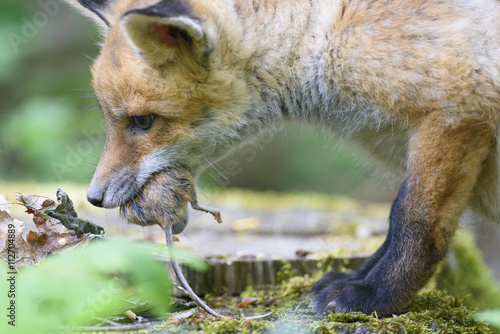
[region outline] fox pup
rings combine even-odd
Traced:
[[[398,312],[429,279],[447,252],[460,218],[465,211],[492,221],[500,221],[499,151],[500,87],[500,0],[187,0],[73,0],[74,4],[96,20],[105,35],[102,51],[92,67],[95,89],[102,108],[107,128],[106,146],[88,191],[88,200],[98,207],[113,208],[133,199],[156,172],[184,165],[195,177],[212,162],[222,157],[243,142],[287,120],[296,120],[320,124],[365,149],[373,158],[399,177],[402,185],[390,213],[390,230],[384,243],[358,271],[347,274],[329,272],[312,288],[313,306],[318,313],[358,311],[386,315]]]
[[[173,234],[178,234],[182,232],[187,225],[189,216],[188,205],[189,201],[193,209],[203,211],[213,215],[217,222],[222,223],[220,212],[221,211],[201,205],[197,202],[197,196],[193,180],[188,170],[179,165],[176,169],[168,168],[153,175],[134,198],[124,203],[120,207],[120,215],[130,223],[145,226],[157,224],[163,229],[171,225]]]

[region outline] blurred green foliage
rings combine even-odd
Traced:
[[[495,329],[495,333],[496,333],[500,332],[500,309],[493,309],[489,310],[486,310],[479,312],[480,319],[488,323]]]
[[[91,88],[90,64],[97,55],[100,37],[90,20],[75,11],[61,1],[52,0],[30,1],[4,0],[1,5],[0,16],[0,114],[0,178],[10,180],[23,180],[89,183],[104,145],[103,119]],[[316,129],[300,126],[289,126],[259,145],[249,144],[219,163],[202,175],[199,183],[200,187],[242,187],[256,189],[291,190],[310,190],[329,193],[346,193],[368,199],[375,188],[366,185],[368,178],[349,156],[344,148],[333,149],[334,138],[329,134],[319,134]]]
[[[75,248],[67,252],[53,254],[36,266],[21,268],[19,274],[7,274],[8,270],[4,263],[0,263],[0,271],[4,277],[10,277],[13,281],[0,280],[1,291],[9,291],[9,284],[15,284],[14,296],[1,302],[4,309],[14,300],[15,318],[14,327],[5,321],[0,322],[0,332],[5,333],[35,333],[58,332],[64,326],[88,326],[99,322],[95,319],[121,315],[128,310],[138,311],[145,308],[159,316],[163,315],[169,308],[171,289],[170,279],[163,264],[155,259],[151,254],[159,249],[156,246],[124,240],[110,241],[94,241],[81,248]]]
[[[2,299],[1,305],[5,311],[14,300],[15,318],[14,326],[5,321],[0,322],[0,333],[59,333],[64,326],[67,330],[62,332],[71,332],[72,326],[91,326],[99,322],[98,318],[115,317],[122,318],[125,311],[131,310],[139,315],[144,313],[161,317],[166,313],[174,311],[175,306],[170,304],[170,299],[172,290],[170,278],[163,262],[157,261],[157,257],[168,259],[169,252],[173,252],[178,261],[198,271],[208,270],[208,265],[205,261],[181,251],[169,250],[162,244],[145,243],[122,240],[95,240],[86,245],[50,255],[36,265],[20,268],[18,273],[13,275],[4,262],[0,263],[0,273],[7,278],[16,277],[10,281],[6,279],[0,280],[0,288],[7,293],[15,283],[14,296]]]
[[[473,238],[468,232],[462,231],[458,231],[454,237],[454,241],[451,247],[451,251],[447,259],[439,265],[435,278],[437,284],[437,288],[444,291],[449,294],[464,298],[468,296],[464,303],[467,306],[482,310],[487,309],[500,308],[500,286],[493,273],[487,266],[479,249],[477,249],[476,244]]]
[[[2,2],[0,13],[0,86],[0,178],[10,180],[64,181],[88,180],[94,170],[87,165],[95,165],[98,160],[98,152],[102,149],[103,140],[91,144],[94,147],[82,149],[77,161],[73,161],[70,152],[78,150],[78,144],[87,139],[82,131],[100,127],[102,117],[96,106],[96,100],[91,90],[89,67],[92,57],[97,56],[98,48],[95,42],[98,36],[88,20],[83,19],[79,20],[72,9],[58,1],[24,1],[8,0]],[[57,163],[67,167],[64,171],[57,173]]]

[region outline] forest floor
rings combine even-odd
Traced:
[[[215,285],[206,286],[207,277],[203,274],[187,275],[189,283],[205,297],[205,301],[228,318],[216,319],[197,309],[193,303],[181,293],[176,294],[174,309],[178,312],[145,324],[119,328],[102,327],[100,331],[127,331],[139,333],[336,333],[490,333],[489,327],[476,316],[475,308],[500,307],[500,291],[482,261],[470,238],[463,233],[454,249],[453,257],[440,267],[438,276],[399,314],[384,318],[374,314],[330,314],[326,318],[317,316],[309,306],[308,291],[327,269],[350,270],[359,266],[359,259],[365,258],[380,246],[387,232],[390,203],[364,203],[343,197],[300,193],[293,194],[259,193],[236,190],[226,190],[200,195],[200,202],[220,209],[224,222],[218,225],[210,215],[192,211],[188,227],[178,237],[176,247],[207,259],[210,263],[225,262],[227,271],[233,270],[230,281],[219,279]],[[146,228],[128,225],[121,220],[116,210],[101,210],[90,207],[84,201],[84,190],[80,186],[65,189],[75,202],[75,208],[80,215],[105,228],[107,238],[122,237],[163,243],[164,232],[156,226]],[[276,263],[280,265],[267,273],[269,280],[250,279],[241,263]],[[261,320],[249,320],[244,317],[272,312],[271,316]],[[0,192],[13,200],[10,187],[2,185]],[[16,218],[23,213],[21,208],[12,207],[12,216]],[[55,196],[34,190],[36,194]],[[16,189],[26,193],[22,185]],[[458,260],[462,265],[453,264]]]

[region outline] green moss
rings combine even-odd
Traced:
[[[327,320],[331,322],[341,323],[348,324],[353,323],[357,323],[362,324],[371,322],[371,320],[375,318],[362,313],[331,313],[327,316]]]
[[[293,277],[297,276],[297,270],[294,269],[290,263],[284,263],[280,270],[280,271],[277,272],[276,277],[278,284],[281,284],[286,281],[292,278]]]
[[[221,302],[212,297],[207,302],[234,318],[219,319],[203,316],[183,320],[174,324],[167,325],[161,330],[176,333],[309,333],[491,333],[489,326],[480,319],[471,305],[492,307],[499,302],[498,291],[491,274],[484,264],[479,253],[470,237],[460,232],[453,247],[454,255],[461,264],[452,270],[444,264],[439,270],[436,280],[430,284],[398,315],[386,318],[358,313],[330,314],[325,318],[317,316],[309,306],[308,292],[325,271],[332,269],[332,258],[339,254],[328,254],[318,265],[318,271],[314,275],[296,276],[290,264],[285,264],[279,274],[281,286],[275,289],[260,290],[250,287],[238,297],[225,297]],[[242,314],[249,316],[273,311],[273,316],[262,320],[246,320]],[[257,302],[242,308],[236,306],[241,298],[254,297],[260,298]],[[446,287],[447,293],[436,289],[436,285]],[[346,268],[349,260],[345,260]],[[469,298],[464,297],[470,294]]]
[[[386,318],[358,313],[330,314],[325,318],[319,317],[311,310],[306,295],[316,278],[303,277],[293,277],[278,289],[263,290],[247,289],[241,297],[259,297],[259,302],[240,309],[235,307],[240,297],[227,297],[223,302],[225,313],[237,318],[215,319],[211,317],[203,316],[183,320],[175,324],[165,325],[162,330],[174,333],[189,333],[193,332],[206,333],[334,333],[346,332],[356,333],[491,333],[488,325],[478,319],[474,310],[467,307],[459,298],[450,296],[442,292],[436,291],[424,292],[418,295],[399,315]],[[243,317],[243,313],[248,316],[270,312],[274,313],[272,317],[260,320],[249,321]],[[288,291],[295,291],[291,295]],[[209,304],[215,305],[210,300]]]
[[[270,292],[266,290],[260,289],[262,290],[256,290],[251,286],[247,287],[240,295],[241,298],[251,297],[255,297],[263,299],[271,297],[270,296]]]
[[[284,284],[283,284],[278,292],[279,295],[285,298],[296,299],[301,297],[308,293],[311,288],[316,280],[309,278],[309,276],[298,276],[292,278]]]
[[[401,315],[384,318],[380,318],[375,315],[370,316],[358,313],[336,314],[330,314],[327,318],[328,322],[321,321],[314,323],[318,327],[316,332],[323,333],[334,333],[342,329],[348,327],[351,331],[355,328],[363,328],[372,332],[391,333],[487,333],[491,332],[486,324],[476,319],[475,312],[463,305],[462,302],[454,297],[448,296],[441,292],[431,292],[418,295],[404,311]]]
[[[493,274],[485,263],[479,250],[478,250],[472,237],[464,232],[457,233],[450,253],[448,259],[440,265],[435,276],[436,283],[438,288],[460,298],[469,297],[465,302],[467,306],[479,309],[496,308],[500,308],[500,287]]]
[[[241,333],[262,332],[270,328],[272,324],[268,321],[252,321],[244,319],[236,319],[227,318],[219,320],[201,323],[201,329],[203,333]]]
[[[345,272],[349,270],[350,266],[349,264],[350,260],[343,252],[343,251],[338,249],[334,250],[328,250],[322,253],[318,259],[317,266],[319,272],[325,273],[332,270],[336,270],[341,272]],[[332,260],[337,260],[343,256],[343,265],[339,266],[334,266],[334,261]]]

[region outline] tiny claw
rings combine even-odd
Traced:
[[[334,301],[330,301],[332,302],[329,302],[325,308],[325,313],[329,311],[329,312],[336,313],[337,311],[337,303]]]
[[[196,210],[201,211],[212,214],[215,220],[220,224],[223,222],[222,219],[220,211],[217,209],[209,207],[202,205],[195,201],[194,200],[191,204],[192,208]]]
[[[210,212],[213,216],[216,221],[220,224],[222,224],[223,221],[222,220],[221,214],[219,210],[214,210],[216,211]]]

